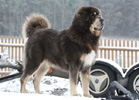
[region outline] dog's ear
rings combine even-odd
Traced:
[[[85,11],[80,12],[76,13],[76,15],[75,16],[80,19],[86,21],[90,20],[89,19],[89,17]]]

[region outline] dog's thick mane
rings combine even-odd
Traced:
[[[71,29],[69,31],[70,34],[68,34],[69,38],[73,41],[82,45],[83,45],[87,46],[90,50],[89,51],[93,49],[93,51],[94,49],[96,53],[97,52],[98,46],[98,44],[100,36],[91,35],[93,34],[91,32],[85,33],[83,32],[85,31],[80,32],[80,30],[76,29],[77,30]]]
[[[68,35],[71,40],[82,45],[85,45],[88,49],[89,47],[89,51],[94,50],[97,54],[98,44],[101,33],[101,31],[99,31],[100,34],[98,35],[96,35],[98,31],[93,31],[92,33],[89,29],[91,24],[93,23],[89,23],[92,21],[91,20],[89,17],[85,16],[82,15],[86,13],[82,12],[84,11],[83,9],[89,8],[87,7],[83,7],[79,9],[78,8],[77,12],[74,17],[70,27],[69,28],[68,33],[69,33]],[[87,9],[89,13],[91,12]],[[80,18],[83,17],[84,17],[84,19]],[[98,8],[93,8],[96,9]]]
[[[71,40],[82,45],[83,45],[87,46],[90,50],[89,51],[93,50],[91,49],[95,50],[96,54],[97,53],[99,38],[100,38],[100,34],[99,36],[94,35],[96,34],[96,31],[95,31],[92,33],[89,29],[89,25],[88,27],[83,24],[81,23],[83,22],[76,20],[78,19],[74,19],[68,31],[69,34],[68,35]]]

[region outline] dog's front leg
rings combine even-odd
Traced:
[[[69,71],[70,87],[70,92],[71,96],[78,96],[79,94],[77,92],[77,88],[78,74],[79,70],[76,68],[74,67],[76,66],[70,66]]]
[[[90,95],[89,90],[89,75],[90,69],[89,67],[86,71],[82,71],[81,74],[82,85],[83,91],[85,97],[92,97],[94,96]]]

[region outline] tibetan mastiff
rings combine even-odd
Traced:
[[[71,24],[68,29],[63,30],[61,31],[57,31],[53,29],[50,28],[50,25],[48,20],[42,15],[37,14],[33,14],[28,17],[27,18],[23,26],[23,32],[26,36],[28,38],[25,47],[24,68],[23,73],[21,79],[21,90],[22,94],[27,92],[25,87],[26,83],[31,76],[32,75],[34,75],[34,79],[33,81],[35,90],[37,93],[41,93],[40,88],[40,82],[42,78],[48,71],[50,67],[58,69],[69,73],[70,85],[70,92],[72,96],[76,96],[78,95],[77,91],[77,87],[78,75],[80,74],[82,82],[82,85],[84,96],[88,97],[92,97],[91,96],[89,92],[89,72],[91,67],[95,62],[95,60],[97,53],[99,41],[103,27],[103,21],[100,10],[94,7],[89,6],[85,6],[80,8],[76,11]]]

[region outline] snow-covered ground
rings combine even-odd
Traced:
[[[5,100],[102,100],[100,99],[92,98],[94,99],[85,97],[80,97],[66,96],[56,96],[52,95],[38,94],[28,94],[14,93],[6,93],[0,92],[0,98],[1,98]]]
[[[69,80],[67,79],[56,77],[46,76],[42,79],[41,83],[40,88],[43,93],[49,95],[53,95],[64,96],[68,96],[69,94]],[[20,78],[16,79],[2,83],[0,85],[0,92],[11,92],[20,93],[20,79],[18,79]],[[28,92],[31,93],[35,93],[33,84],[32,80],[33,82],[32,78],[27,82],[26,87]],[[80,85],[79,88],[81,88]],[[79,91],[80,93],[80,90]]]
[[[7,99],[8,100],[8,98],[14,98],[12,99],[15,100],[19,100],[20,97],[20,100],[30,99],[32,100],[34,98],[38,98],[40,100],[57,100],[55,99],[60,100],[79,100],[77,99],[82,100],[92,100],[91,98],[83,97],[82,89],[80,83],[79,83],[78,87],[78,91],[80,95],[81,96],[75,97],[70,96],[69,87],[69,80],[67,79],[51,76],[46,76],[42,79],[40,88],[41,90],[44,94],[37,94],[35,93],[32,81],[32,77],[27,83],[26,85],[27,91],[30,93],[28,94],[21,94],[20,91],[20,78],[16,79],[2,83],[0,85],[0,98],[7,98]],[[101,100],[102,99],[93,99],[93,100]]]

